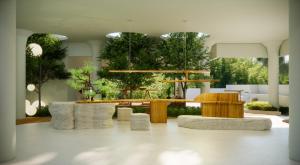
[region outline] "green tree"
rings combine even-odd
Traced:
[[[289,62],[287,61],[285,61],[286,56],[282,57],[279,57],[279,80],[280,84],[289,84]]]
[[[27,47],[26,51],[26,84],[33,84],[37,87],[35,91],[39,96],[39,102],[41,102],[40,98],[41,92],[40,90],[43,84],[52,79],[67,79],[69,76],[69,74],[65,68],[65,65],[63,61],[66,55],[66,48],[62,47],[62,42],[56,38],[51,36],[50,34],[34,34],[28,38],[27,42],[27,46],[31,43],[36,43],[41,46],[43,50],[43,54],[39,57],[34,57],[29,47]],[[39,76],[40,70],[39,64],[41,67],[41,77]],[[39,80],[41,81],[39,84]]]
[[[219,79],[220,81],[213,84],[212,83],[212,87],[222,88],[226,88],[226,84],[266,84],[267,82],[267,67],[263,65],[263,63],[259,60],[244,58],[219,58],[211,61],[210,65],[211,71],[211,76],[215,79]]]
[[[181,70],[196,70],[209,69],[209,56],[207,47],[205,46],[205,42],[209,35],[203,35],[199,36],[199,33],[193,32],[179,32],[175,33],[170,33],[160,42],[159,49],[162,61],[162,69]],[[173,79],[177,78],[178,79],[183,79],[185,78],[183,74],[166,74],[169,78]],[[181,85],[183,93],[184,98],[187,90],[188,86],[186,82],[182,82]],[[200,77],[195,75],[188,78],[198,78]]]
[[[111,98],[115,98],[118,93],[117,87],[116,87],[115,83],[111,82],[106,79],[98,79],[96,80],[92,79],[92,73],[96,71],[96,67],[93,67],[91,64],[87,63],[82,67],[77,69],[72,69],[70,70],[71,76],[67,83],[70,87],[74,89],[84,96],[85,100],[86,99],[94,100],[94,97],[101,94],[102,98],[106,98],[110,99]]]
[[[120,37],[108,38],[107,39],[104,50],[99,57],[101,61],[102,60],[108,60],[108,66],[102,69],[97,73],[100,77],[108,79],[118,83],[119,88],[125,91],[130,91],[129,98],[132,98],[132,92],[137,89],[143,86],[147,86],[154,82],[153,78],[151,73],[138,74],[130,73],[109,73],[108,70],[115,70],[138,69],[156,69],[160,66],[158,58],[157,43],[157,38],[152,38],[144,34],[136,33],[121,33]],[[128,96],[125,93],[123,97]]]

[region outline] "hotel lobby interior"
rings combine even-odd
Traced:
[[[257,164],[270,165],[300,165],[300,73],[300,0],[193,0],[189,1],[175,0],[123,0],[0,0],[0,164],[7,165],[99,165],[236,165],[240,164],[247,165]]]

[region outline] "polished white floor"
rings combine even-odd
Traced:
[[[48,123],[30,124],[26,124],[17,126],[17,156],[15,160],[5,163],[11,165],[37,165],[41,164],[50,165],[67,165],[71,164],[88,165],[286,165],[299,164],[288,159],[288,124],[281,122],[281,117],[272,116],[273,126],[272,131],[239,131],[217,130],[195,130],[177,127],[176,119],[169,119],[167,124],[152,124],[152,131],[131,131],[128,122],[121,122],[115,121],[115,128],[101,129],[79,130],[68,130],[64,131],[52,129]]]

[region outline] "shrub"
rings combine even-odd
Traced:
[[[252,102],[245,104],[245,107],[250,110],[255,110],[270,111],[277,111],[277,108],[273,107],[269,102],[263,101],[252,101]]]
[[[279,110],[280,111],[282,115],[289,115],[289,107],[280,107]]]
[[[180,115],[201,115],[201,109],[198,108],[200,107],[193,107],[177,106],[168,106],[167,113],[168,117],[178,117]],[[133,113],[145,113],[149,112],[149,108],[143,107],[132,107],[133,111]],[[116,114],[114,114],[114,117],[116,117]]]
[[[133,109],[133,113],[147,113],[148,109],[147,111],[148,108],[142,107],[132,107]]]
[[[34,117],[51,117],[51,114],[50,114],[48,106],[42,106],[41,109],[38,109],[36,115],[35,113]]]
[[[168,117],[178,117],[180,115],[201,115],[201,109],[198,107],[193,107],[177,106],[169,106],[168,109]]]

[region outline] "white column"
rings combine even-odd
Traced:
[[[262,43],[266,46],[268,54],[268,87],[269,101],[273,106],[278,107],[279,107],[279,51],[282,41],[272,41],[268,42]]]
[[[102,42],[98,40],[91,40],[89,41],[88,42],[89,46],[90,44],[92,55],[92,59],[93,67],[94,65],[97,69],[98,70],[100,66],[100,62],[98,57],[100,56],[100,51]],[[97,73],[96,71],[93,75],[93,78],[97,78]]]
[[[201,89],[201,93],[209,93],[210,87],[210,82],[205,82],[204,81],[203,86]],[[210,76],[210,73],[206,73],[203,75],[207,76]]]
[[[17,29],[17,47],[16,51],[17,57],[17,74],[16,89],[17,93],[16,110],[16,117],[17,119],[24,118],[25,116],[25,110],[26,90],[26,57],[25,53],[27,40],[29,36],[33,34],[33,32],[27,30],[21,29]]]
[[[289,96],[290,106],[289,104],[290,112],[290,117],[289,124],[290,122],[289,133],[289,155],[292,160],[300,161],[300,100],[299,102],[300,94],[300,45],[299,47],[300,39],[300,0],[290,0],[289,9],[289,50],[290,54],[289,67],[289,82],[290,92]]]
[[[16,135],[16,97],[16,0],[0,0],[0,63],[0,101],[0,161],[5,161],[11,159],[15,157]]]

